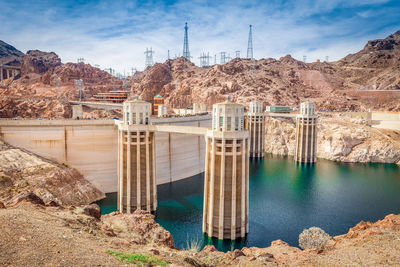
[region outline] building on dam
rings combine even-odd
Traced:
[[[299,162],[310,163],[316,162],[317,133],[316,125],[317,123],[317,117],[315,114],[315,104],[313,103],[305,102],[301,104],[299,113],[296,118],[296,141],[295,160]]]

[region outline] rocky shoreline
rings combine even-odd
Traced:
[[[317,157],[334,161],[360,163],[370,162],[379,163],[391,163],[400,164],[400,131],[379,129],[368,126],[365,121],[354,119],[342,115],[335,117],[327,117],[321,116],[318,118],[317,135]],[[296,124],[295,119],[289,118],[275,118],[267,117],[265,124],[265,152],[278,155],[294,155],[295,149],[295,138]]]
[[[319,266],[333,266],[354,265],[359,266],[396,265],[400,260],[400,215],[389,215],[377,222],[361,222],[351,229],[345,234],[331,238],[321,246],[308,248],[303,250],[289,245],[283,241],[277,240],[264,248],[248,247],[227,252],[220,252],[210,245],[199,251],[195,247],[184,250],[176,249],[171,234],[154,221],[154,216],[145,211],[138,210],[131,214],[120,214],[116,212],[100,217],[98,206],[94,204],[80,207],[43,205],[38,196],[22,199],[19,203],[8,206],[0,206],[0,264],[4,266],[41,266],[45,265],[58,266],[74,266],[78,265],[97,266],[125,266],[129,263],[146,265],[155,262],[159,265],[178,266]],[[312,243],[319,243],[308,240]]]

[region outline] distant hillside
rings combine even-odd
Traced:
[[[184,58],[180,58],[162,63],[158,63],[144,71],[140,76],[130,79],[134,93],[140,95],[144,100],[151,101],[156,94],[161,93],[166,99],[167,104],[173,107],[187,107],[195,103],[204,103],[210,108],[212,104],[225,99],[229,94],[234,101],[245,104],[256,98],[266,105],[297,105],[306,99],[316,102],[319,109],[340,110],[372,109],[400,110],[399,99],[386,99],[377,103],[367,97],[368,101],[361,97],[347,96],[348,90],[400,90],[400,31],[382,40],[369,41],[365,48],[359,52],[348,56],[337,62],[324,62],[306,63],[296,60],[289,55],[278,60],[270,58],[251,61],[247,59],[235,59],[223,65],[215,65],[208,68],[198,67]]]
[[[18,50],[14,47],[0,40],[0,65],[4,65],[19,66],[21,65],[23,61],[24,53]]]

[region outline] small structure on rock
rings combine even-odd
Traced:
[[[164,104],[164,98],[159,94],[158,94],[154,97],[153,102],[153,106],[152,115],[153,115],[157,116],[158,114],[158,110],[159,106]]]

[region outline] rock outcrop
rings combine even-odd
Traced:
[[[14,47],[0,40],[0,65],[20,66],[21,66],[25,54],[18,50]]]
[[[81,79],[83,82],[84,96],[86,100],[93,100],[93,96],[101,92],[105,92],[111,90],[121,90],[123,85],[121,80],[100,69],[84,63],[70,63],[62,64],[58,55],[53,52],[44,52],[37,50],[30,50],[23,58],[21,65],[21,75],[4,81],[4,87],[0,92],[0,116],[7,118],[15,117],[32,118],[70,118],[72,114],[70,105],[67,100],[77,100],[79,96],[78,90],[75,85],[75,80]],[[85,117],[116,117],[115,112],[99,111]],[[0,54],[0,59],[3,58]]]
[[[58,204],[71,205],[78,205],[87,204],[105,197],[105,195],[86,180],[83,177],[77,170],[68,167],[42,158],[30,152],[19,149],[0,141],[0,200],[7,203],[15,203],[32,193],[42,199],[46,205],[53,201]]]
[[[174,240],[170,233],[160,226],[154,219],[154,215],[146,211],[141,210],[137,210],[131,214],[121,214],[116,212],[103,216],[102,221],[107,229],[111,229],[118,237],[126,239],[135,244],[146,244],[163,245],[167,246],[171,248],[175,248],[174,244]]]
[[[317,157],[336,161],[349,162],[369,162],[392,163],[400,164],[400,135],[396,131],[379,129],[373,128],[353,119],[347,118],[343,114],[337,117],[319,117],[318,126]],[[295,151],[295,136],[296,127],[294,119],[280,118],[272,118],[268,117],[266,120],[265,152],[280,155],[294,155]]]
[[[49,70],[61,65],[61,60],[56,53],[52,52],[48,53],[49,52],[44,52],[37,50],[29,50],[25,56],[23,62],[22,66],[21,71],[22,76],[27,75],[31,73],[42,74],[46,73]]]

